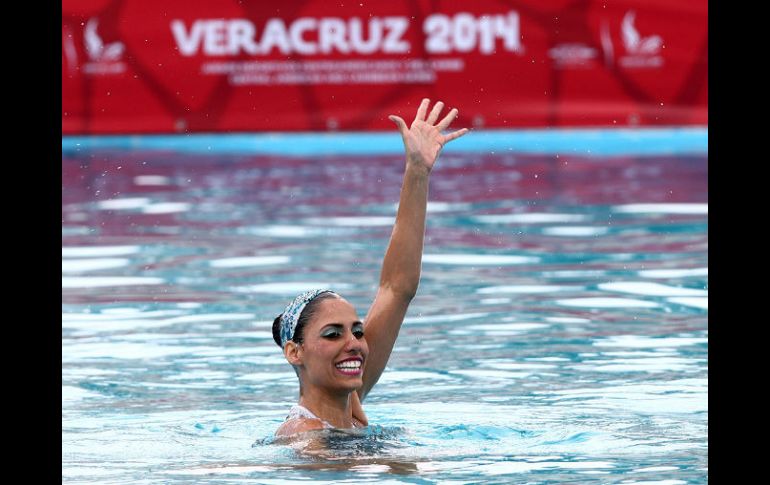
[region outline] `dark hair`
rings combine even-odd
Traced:
[[[320,301],[340,297],[336,294],[331,292],[326,292],[320,294],[312,300],[305,306],[298,319],[298,322],[291,340],[298,344],[303,343],[303,335],[304,327],[317,311]],[[282,313],[275,318],[272,327],[272,332],[274,340],[279,347],[282,347],[281,342],[280,330]]]

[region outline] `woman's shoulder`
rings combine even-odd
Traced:
[[[287,436],[313,430],[324,429],[325,426],[322,420],[315,418],[308,418],[298,417],[286,421],[276,430],[275,435],[278,436]]]

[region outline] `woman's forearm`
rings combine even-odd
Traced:
[[[419,283],[426,222],[426,211],[430,171],[425,167],[412,162],[408,156],[404,175],[396,219],[389,244],[384,258],[380,281],[380,286],[390,289],[393,293],[405,299],[411,300],[416,293]]]
[[[396,219],[381,271],[379,289],[365,319],[365,334],[370,349],[365,364],[362,387],[358,391],[358,397],[362,401],[380,377],[387,363],[410,303],[416,293],[419,284],[424,237],[426,226],[426,214],[430,174],[444,145],[468,132],[465,128],[443,135],[442,131],[446,131],[459,112],[454,108],[439,121],[444,104],[439,102],[428,112],[430,102],[427,98],[422,100],[413,122],[408,126],[400,116],[392,115],[388,118],[397,125],[403,141],[406,158],[406,164]]]

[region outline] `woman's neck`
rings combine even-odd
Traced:
[[[308,409],[314,414],[323,420],[338,428],[348,428],[352,427],[352,408],[350,400],[350,391],[343,394],[337,394],[325,392],[319,388],[309,389],[306,388],[300,397],[299,404]]]

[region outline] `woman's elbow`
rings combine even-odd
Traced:
[[[400,300],[404,301],[409,302],[415,297],[419,286],[419,282],[414,283],[403,283],[399,284],[383,285],[388,291]]]

